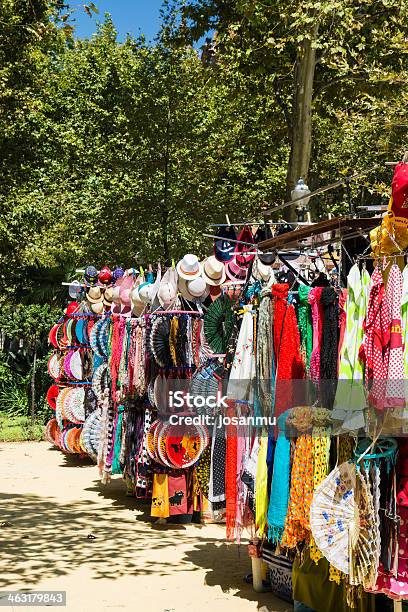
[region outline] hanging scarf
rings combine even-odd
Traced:
[[[290,466],[290,441],[286,436],[286,421],[290,411],[286,411],[277,419],[277,423],[279,432],[275,448],[272,479],[267,519],[268,523],[268,539],[277,545],[280,541],[283,533],[285,522],[289,498]]]
[[[113,452],[112,467],[112,474],[121,474],[122,470],[120,460],[122,441],[122,426],[123,420],[124,406],[120,405],[118,408],[118,415],[115,432],[115,439]]]
[[[259,446],[258,461],[255,485],[255,524],[257,535],[262,538],[265,535],[267,523],[268,500],[267,493],[267,481],[268,473],[266,459],[267,459],[268,439],[267,433],[263,430],[259,440]]]
[[[313,349],[313,328],[311,307],[308,299],[311,287],[304,285],[299,285],[298,291],[299,303],[297,312],[301,343],[301,348],[307,371],[309,371],[311,354]]]
[[[170,515],[169,492],[168,479],[168,475],[164,474],[154,473],[153,480],[152,500],[151,507],[151,517],[168,518]]]
[[[385,402],[385,407],[390,408],[401,408],[405,406],[405,394],[404,373],[403,350],[401,324],[401,305],[402,299],[403,279],[401,271],[398,265],[394,263],[391,268],[387,282],[386,297],[389,309],[390,319],[390,336],[388,366],[388,377]]]
[[[213,430],[211,454],[211,467],[209,487],[209,494],[208,498],[211,503],[220,502],[225,502],[225,474],[226,452],[226,440],[224,428],[218,429],[215,422]]]
[[[226,452],[225,475],[226,512],[226,537],[230,540],[234,538],[235,530],[237,491],[237,452],[238,448],[237,441],[237,427],[229,423],[226,427]],[[235,415],[235,406],[234,402],[228,402],[227,416],[231,418]]]
[[[323,309],[322,332],[320,359],[321,396],[321,400],[324,407],[332,409],[334,401],[337,384],[338,343],[338,313],[337,296],[335,290],[331,287],[323,287],[320,300]]]
[[[308,299],[312,310],[313,334],[313,348],[310,360],[310,375],[313,381],[319,384],[320,378],[320,352],[322,333],[322,325],[323,313],[322,306],[320,302],[320,299],[323,288],[321,287],[314,287],[309,293]]]
[[[273,414],[273,397],[274,363],[273,340],[272,326],[273,322],[273,302],[269,293],[261,297],[261,301],[259,306],[257,335],[258,343],[256,354],[257,397],[260,410],[259,412],[260,416],[269,416]]]
[[[372,276],[372,283],[364,326],[365,333],[362,345],[360,351],[360,356],[365,362],[365,379],[369,389],[369,402],[378,409],[383,409],[384,403],[386,385],[386,381],[388,374],[388,352],[390,337],[390,318],[388,306],[386,301],[385,290],[381,270],[377,266]]]
[[[300,340],[295,310],[293,305],[287,302],[289,284],[276,284],[272,286],[272,294],[274,298],[274,319],[273,334],[276,369],[275,408],[275,416],[278,416],[288,408],[294,405],[295,401],[294,393],[295,389],[296,381],[304,378],[305,371],[300,351]]]
[[[289,503],[281,545],[292,549],[299,543],[308,538],[310,534],[310,507],[313,495],[313,445],[312,436],[308,433],[302,433],[310,430],[312,423],[312,410],[307,407],[295,407],[290,418],[290,422],[300,434],[297,438],[291,474],[291,483]]]

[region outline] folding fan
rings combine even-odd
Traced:
[[[154,322],[151,329],[150,340],[150,345],[151,351],[155,360],[160,367],[165,367],[171,365],[172,361],[171,358],[169,342],[170,330],[170,323],[167,317],[159,317]]]
[[[232,334],[234,318],[230,299],[226,296],[219,296],[209,307],[204,317],[204,331],[206,339],[214,353],[218,354],[222,354],[226,353],[228,343]]]
[[[375,555],[375,530],[373,526],[374,520],[371,495],[363,478],[353,463],[347,462],[335,468],[321,484],[316,489],[311,506],[310,517],[311,530],[317,546],[329,562],[337,569],[350,576],[350,583],[355,584],[361,584],[370,567]]]
[[[191,379],[189,392],[192,396],[207,398],[210,396],[216,396],[219,389],[220,381],[222,377],[222,367],[221,370],[217,360],[210,359],[194,373]],[[212,415],[214,414],[214,408],[210,408],[206,402],[203,407],[197,408],[197,413]]]
[[[92,380],[92,388],[98,400],[103,400],[104,391],[109,385],[109,371],[107,363],[103,363],[95,369],[94,374]]]

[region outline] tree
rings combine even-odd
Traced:
[[[261,89],[265,80],[272,84],[269,95],[281,109],[287,128],[287,139],[290,150],[287,163],[286,198],[290,198],[290,192],[299,177],[308,178],[313,142],[313,124],[328,108],[341,106],[345,112],[353,108],[353,102],[372,102],[366,108],[368,112],[388,98],[407,91],[407,52],[408,14],[399,0],[332,0],[326,1],[296,0],[290,3],[280,0],[258,3],[251,0],[236,0],[226,3],[219,0],[190,0],[179,5],[183,15],[183,23],[189,23],[189,35],[196,40],[211,28],[216,30],[216,53],[218,64],[228,64],[231,71],[238,71],[252,80]]]

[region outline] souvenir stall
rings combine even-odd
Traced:
[[[408,596],[407,470],[408,448],[402,437],[407,432],[408,314],[408,267],[404,266],[407,237],[408,164],[400,163],[395,170],[390,207],[384,219],[334,219],[296,228],[280,222],[217,226],[213,253],[202,261],[190,253],[167,269],[96,269],[91,266],[68,288],[73,301],[50,333],[51,355],[48,368],[54,382],[47,397],[56,414],[46,427],[47,438],[64,452],[90,455],[97,464],[102,483],[108,483],[112,475],[122,475],[128,494],[151,501],[151,515],[161,522],[217,521],[225,523],[227,540],[238,542],[249,537],[254,589],[265,589],[266,564],[272,589],[286,599],[299,601],[315,610],[372,609],[375,593],[400,600]],[[357,236],[367,236],[365,251],[352,254],[349,244]]]

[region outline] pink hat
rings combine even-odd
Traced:
[[[233,281],[240,280],[245,280],[246,278],[248,268],[247,266],[243,267],[238,264],[235,257],[231,261],[227,262],[225,267],[226,269],[226,273],[229,279]]]

